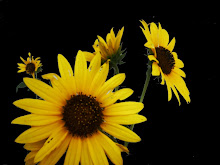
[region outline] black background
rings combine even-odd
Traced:
[[[119,67],[120,71],[126,73],[126,79],[121,87],[128,87],[134,90],[134,94],[127,100],[138,101],[145,81],[147,59],[144,55],[146,51],[144,44],[146,40],[140,28],[141,24],[139,20],[143,19],[147,22],[160,22],[163,28],[167,30],[171,38],[176,37],[176,45],[174,49],[185,65],[183,69],[186,73],[185,81],[189,90],[192,102],[188,105],[181,96],[181,106],[179,106],[174,94],[172,99],[169,103],[166,86],[161,86],[158,80],[152,77],[144,100],[145,107],[140,113],[148,118],[147,122],[135,125],[134,131],[142,138],[141,142],[134,144],[129,144],[130,155],[123,154],[124,164],[144,164],[148,165],[163,164],[209,164],[216,163],[217,153],[217,136],[219,123],[217,118],[219,91],[218,77],[219,69],[219,36],[217,16],[214,12],[213,6],[195,6],[183,4],[173,4],[167,7],[162,4],[151,5],[136,2],[127,5],[114,2],[94,2],[90,4],[86,2],[80,3],[66,3],[54,2],[48,3],[37,1],[32,3],[19,1],[9,1],[0,0],[0,44],[1,68],[2,96],[8,99],[0,101],[2,114],[1,119],[2,133],[3,155],[1,164],[22,164],[27,153],[22,144],[15,144],[14,139],[29,127],[9,124],[13,119],[27,113],[12,105],[13,101],[26,97],[34,97],[34,94],[22,88],[17,94],[14,89],[26,74],[17,74],[17,63],[21,63],[20,56],[26,58],[30,51],[35,58],[40,56],[43,64],[43,73],[58,73],[57,60],[57,54],[62,53],[74,67],[74,61],[78,50],[94,52],[92,46],[98,35],[105,37],[113,26],[115,33],[124,26],[125,28],[122,40],[124,48],[127,48],[127,54],[124,60],[127,63]],[[109,77],[114,73],[110,70]],[[177,6],[182,9],[179,13]]]

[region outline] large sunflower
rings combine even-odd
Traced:
[[[149,61],[153,61],[152,66],[152,75],[155,76],[159,76],[161,75],[162,80],[161,84],[164,85],[165,81],[166,82],[168,93],[168,101],[170,101],[172,97],[172,94],[171,89],[172,89],[180,104],[180,99],[177,91],[177,89],[182,96],[183,96],[187,103],[189,103],[190,102],[189,91],[182,77],[186,78],[186,74],[179,68],[184,68],[184,63],[179,59],[178,58],[177,53],[173,51],[175,44],[175,38],[172,39],[170,43],[169,42],[169,36],[168,32],[164,29],[162,29],[161,25],[159,22],[159,27],[154,23],[150,23],[150,29],[149,31],[148,25],[144,20],[140,20],[144,28],[141,27],[142,30],[147,40],[145,47],[150,48],[153,53],[153,55],[148,55]]]
[[[30,51],[28,54],[29,58],[28,56],[27,60],[24,60],[21,56],[20,59],[24,62],[22,63],[18,63],[18,69],[19,67],[18,73],[25,72],[25,70],[27,74],[31,74],[33,77],[34,79],[35,77],[35,73],[37,72],[38,68],[42,66],[42,64],[41,64],[39,59],[41,58],[39,57],[38,56],[35,60],[33,57],[33,55],[32,57]]]
[[[141,140],[139,136],[129,129],[121,125],[128,125],[135,124],[146,121],[146,117],[136,114],[143,109],[143,103],[129,101],[125,102],[116,103],[117,100],[123,100],[129,97],[134,92],[128,88],[121,89],[113,93],[114,88],[121,84],[125,78],[125,73],[118,74],[106,81],[109,70],[109,63],[107,62],[101,66],[101,55],[97,54],[92,60],[88,68],[86,60],[83,52],[79,51],[76,57],[74,73],[69,63],[64,56],[58,54],[58,64],[61,77],[54,73],[50,73],[43,76],[43,78],[51,80],[52,87],[39,80],[30,78],[24,78],[24,82],[32,91],[38,95],[41,99],[33,99],[27,98],[15,101],[13,105],[32,113],[12,120],[12,124],[30,125],[31,127],[16,138],[15,142],[26,144],[26,149],[29,143],[29,149],[36,147],[34,152],[25,159],[35,163],[40,162],[43,164],[55,164],[66,151],[66,155],[64,164],[83,164],[87,165],[92,164],[109,164],[106,156],[115,164],[122,164],[121,151],[123,147],[115,143],[110,137],[114,137],[127,142],[138,142]]]

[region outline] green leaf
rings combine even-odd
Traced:
[[[18,84],[16,88],[16,94],[18,91],[18,89],[27,87],[25,83],[23,82],[22,82]]]

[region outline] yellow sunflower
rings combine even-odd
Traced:
[[[28,56],[27,60],[24,60],[21,56],[20,59],[24,62],[22,63],[18,63],[18,68],[21,70],[18,70],[18,73],[25,72],[25,70],[27,74],[31,74],[33,77],[34,79],[35,77],[35,73],[38,69],[38,68],[42,66],[42,64],[41,64],[39,59],[41,58],[39,57],[35,59],[34,60],[33,55],[32,57],[30,52],[28,53],[29,57]]]
[[[110,59],[114,56],[121,53],[121,39],[124,31],[124,27],[122,27],[122,29],[118,31],[117,35],[116,37],[112,27],[110,33],[108,33],[106,37],[106,41],[100,36],[97,37],[99,38],[95,40],[93,47],[95,51],[94,53],[86,52],[84,52],[86,57],[87,61],[91,61],[96,54],[99,53],[101,54],[102,61],[105,62],[109,59]]]
[[[132,142],[139,142],[141,139],[137,134],[122,125],[128,125],[140,123],[146,121],[145,117],[138,114],[144,107],[142,103],[130,101],[116,103],[116,101],[128,98],[133,92],[133,90],[126,88],[113,92],[114,88],[121,84],[125,78],[124,72],[116,75],[106,81],[109,70],[109,62],[104,63],[101,67],[101,55],[97,54],[92,60],[88,68],[86,60],[82,51],[79,51],[76,57],[74,73],[69,63],[64,56],[58,54],[58,65],[61,77],[53,72],[42,76],[43,78],[51,81],[52,86],[48,85],[40,80],[29,78],[24,78],[25,84],[42,99],[33,99],[27,98],[15,101],[13,105],[32,113],[27,115],[19,117],[13,120],[11,124],[30,125],[31,127],[16,138],[15,142],[30,145],[30,150],[34,144],[36,148],[27,159],[35,163],[50,164],[55,164],[62,156],[66,151],[66,155],[64,164],[79,164],[79,161],[82,165],[97,164],[109,164],[106,156],[115,164],[123,164],[121,153],[122,150],[126,150],[126,148],[114,142],[110,137],[114,137],[123,141]]]
[[[159,22],[159,27],[154,23],[150,23],[150,29],[149,31],[148,25],[144,20],[140,20],[144,28],[141,27],[142,30],[147,40],[145,47],[150,48],[153,53],[153,55],[148,55],[149,61],[153,61],[152,66],[152,75],[155,76],[159,76],[161,75],[162,80],[161,84],[164,85],[165,81],[166,82],[168,93],[168,101],[170,101],[172,97],[172,95],[171,88],[178,100],[180,106],[180,99],[177,90],[178,90],[181,95],[182,95],[188,104],[190,101],[190,94],[185,82],[182,77],[186,78],[186,74],[180,69],[184,67],[184,63],[178,58],[177,53],[173,51],[175,44],[175,38],[172,39],[170,43],[169,42],[169,36],[168,32],[164,29],[162,29],[161,25]]]

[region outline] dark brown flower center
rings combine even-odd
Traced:
[[[35,65],[32,63],[28,63],[26,66],[26,72],[29,74],[31,74],[35,72]]]
[[[81,138],[90,136],[94,133],[99,129],[100,129],[100,126],[103,121],[103,108],[100,107],[100,103],[96,101],[94,97],[90,96],[84,95],[81,93],[78,95],[72,95],[70,99],[63,108],[63,119],[65,122],[65,126],[73,136],[80,136]]]
[[[168,75],[174,67],[175,62],[174,58],[172,54],[169,50],[164,48],[160,46],[161,47],[157,47],[156,50],[157,57],[156,57],[159,62],[159,64],[158,64],[161,68],[164,74]]]

